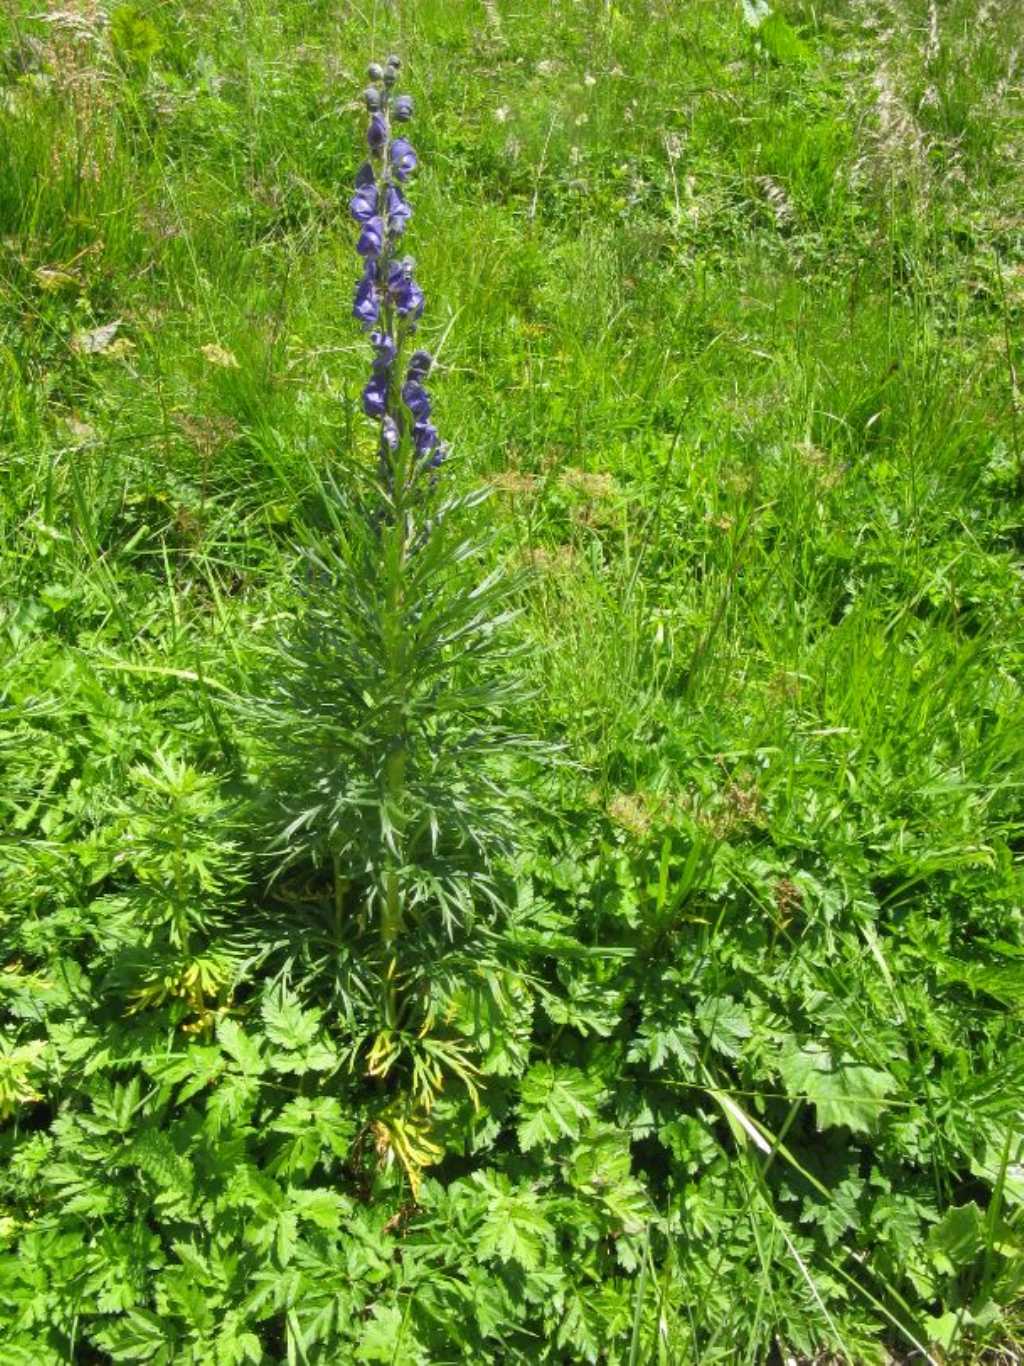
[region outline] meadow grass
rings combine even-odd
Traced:
[[[241,1346],[217,1345],[183,1279],[121,1297],[74,1273],[74,1329],[57,1320],[58,1272],[0,1276],[14,1363],[42,1332],[52,1361],[524,1361],[1016,1360],[1024,1266],[1023,882],[1024,426],[1019,376],[1024,286],[1024,20],[1016,7],[973,0],[827,0],[759,8],[710,0],[483,0],[361,6],[306,0],[43,7],[14,2],[0,18],[0,797],[5,1016],[0,1098],[10,1176],[0,1188],[0,1230],[23,1265],[61,1197],[60,1126],[102,1068],[137,1057],[126,1035],[78,1075],[68,1015],[25,1003],[63,955],[87,966],[94,902],[116,876],[123,827],[109,824],[158,753],[194,769],[202,839],[246,788],[247,741],[238,714],[295,610],[296,549],[339,462],[374,456],[358,401],[366,350],[350,317],[353,230],[344,208],[361,152],[363,67],[381,51],[400,51],[418,113],[415,255],[431,301],[420,335],[439,354],[434,389],[459,489],[489,483],[494,559],[530,571],[519,623],[532,729],[563,748],[545,775],[519,884],[573,943],[536,970],[539,1007],[518,1043],[535,1092],[549,1067],[586,1079],[538,1170],[509,1133],[541,1104],[500,1069],[487,1138],[450,1145],[419,1224],[400,1185],[383,1187],[373,1238],[392,1240],[362,1299],[318,1339],[298,1289],[271,1312],[245,1288],[223,1301]],[[590,1262],[550,1236],[589,1156],[563,1148],[600,1112],[601,1143],[623,1135],[631,1159],[609,1168],[623,1202]],[[475,1180],[490,1202],[478,1244],[459,1223],[457,1195]],[[136,1180],[156,1180],[174,1246],[185,1237],[152,1155]],[[452,1290],[473,1260],[509,1283],[503,1306],[479,1279]],[[270,1236],[255,1249],[279,1278],[293,1261]],[[494,1262],[495,1224],[520,1230]],[[474,1303],[478,1338],[460,1336]]]

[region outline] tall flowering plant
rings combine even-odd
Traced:
[[[429,1113],[447,1078],[460,1078],[464,1096],[477,1094],[481,1019],[494,1020],[512,997],[506,928],[512,912],[503,890],[503,860],[516,847],[522,822],[515,775],[535,747],[512,727],[522,698],[508,629],[517,581],[495,566],[478,518],[479,493],[460,494],[440,469],[448,454],[436,431],[426,384],[433,358],[413,341],[425,306],[412,259],[399,251],[413,214],[405,191],[418,159],[408,139],[394,132],[413,116],[410,96],[393,93],[400,62],[370,66],[368,158],[358,171],[350,204],[362,266],[352,306],[373,347],[362,409],[375,426],[374,464],[334,462],[324,487],[322,528],[305,532],[296,611],[285,641],[275,649],[258,711],[277,832],[273,842],[278,883],[286,890],[289,911],[277,933],[288,947],[287,972],[296,984],[334,1001],[354,1066],[379,1089],[377,1149],[398,1156],[412,1177],[432,1155]]]

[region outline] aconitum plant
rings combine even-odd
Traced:
[[[353,315],[370,334],[373,353],[370,377],[362,393],[363,411],[380,424],[379,455],[381,475],[389,489],[393,489],[403,439],[409,439],[414,457],[412,468],[402,470],[406,478],[415,476],[425,467],[435,469],[445,460],[446,450],[431,419],[431,401],[424,384],[434,361],[428,351],[418,348],[405,359],[408,343],[424,310],[424,294],[415,278],[413,257],[399,254],[400,242],[413,213],[403,187],[419,164],[416,152],[406,137],[393,135],[392,123],[409,123],[414,112],[411,96],[391,94],[401,61],[392,55],[384,68],[374,63],[369,69],[370,78],[381,83],[368,86],[363,97],[370,116],[366,139],[370,156],[358,171],[349,210],[361,230],[355,247],[365,265],[354,290]]]
[[[413,213],[405,193],[418,159],[409,139],[394,132],[412,120],[413,100],[394,91],[400,62],[393,58],[372,67],[366,92],[368,157],[357,173],[349,204],[362,266],[352,307],[370,342],[369,374],[362,383],[361,408],[374,425],[374,452],[327,456],[322,513],[305,529],[294,619],[273,659],[258,703],[266,749],[265,787],[274,794],[276,877],[287,893],[288,912],[276,922],[289,945],[286,970],[294,988],[334,1001],[354,1067],[381,1089],[378,1148],[398,1155],[411,1174],[430,1157],[430,1109],[446,1078],[457,1078],[475,1096],[479,1022],[519,997],[502,986],[518,951],[507,931],[515,898],[507,892],[507,856],[519,848],[524,823],[517,774],[537,748],[512,727],[523,698],[509,626],[518,579],[497,565],[477,511],[481,494],[458,492],[453,465],[438,477],[447,452],[434,425],[426,382],[434,361],[417,339],[425,300],[405,245]]]

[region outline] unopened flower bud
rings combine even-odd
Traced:
[[[381,80],[383,76],[383,69],[379,63],[371,62],[367,69],[367,75],[370,80],[375,81]]]
[[[413,101],[411,96],[407,95],[399,95],[394,99],[392,112],[396,121],[401,122],[409,121],[412,117],[413,111]]]
[[[397,79],[397,70],[390,65],[385,68],[383,76],[383,84],[389,88],[394,85]]]
[[[364,90],[363,94],[363,98],[367,108],[371,112],[375,112],[379,110],[381,106],[381,92],[377,87],[371,86]]]
[[[397,70],[401,65],[401,58],[396,54],[390,54],[385,61],[387,65]]]

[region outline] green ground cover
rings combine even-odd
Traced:
[[[1019,386],[1024,283],[1024,13],[980,0],[791,0],[777,8],[719,0],[423,0],[366,6],[316,0],[12,3],[0,20],[0,1351],[7,1363],[652,1363],[1015,1360],[1024,1272],[1024,697],[1024,414]],[[296,641],[322,581],[302,570],[354,513],[346,481],[374,460],[374,430],[358,406],[369,352],[349,312],[358,265],[346,201],[363,152],[365,63],[393,49],[418,107],[412,250],[429,300],[420,336],[440,357],[433,388],[452,490],[489,488],[463,594],[492,569],[513,572],[515,656],[486,666],[525,685],[485,718],[552,747],[513,761],[443,746],[445,806],[472,825],[475,781],[497,788],[507,850],[469,890],[476,926],[411,933],[393,986],[367,935],[364,868],[302,848],[285,870],[272,852],[275,814],[302,804],[312,745],[288,755],[289,717],[271,699],[311,678]],[[405,993],[402,1020],[379,1022],[379,990]],[[330,661],[333,599],[324,591],[317,628]],[[306,699],[310,716],[335,702],[327,674]]]

